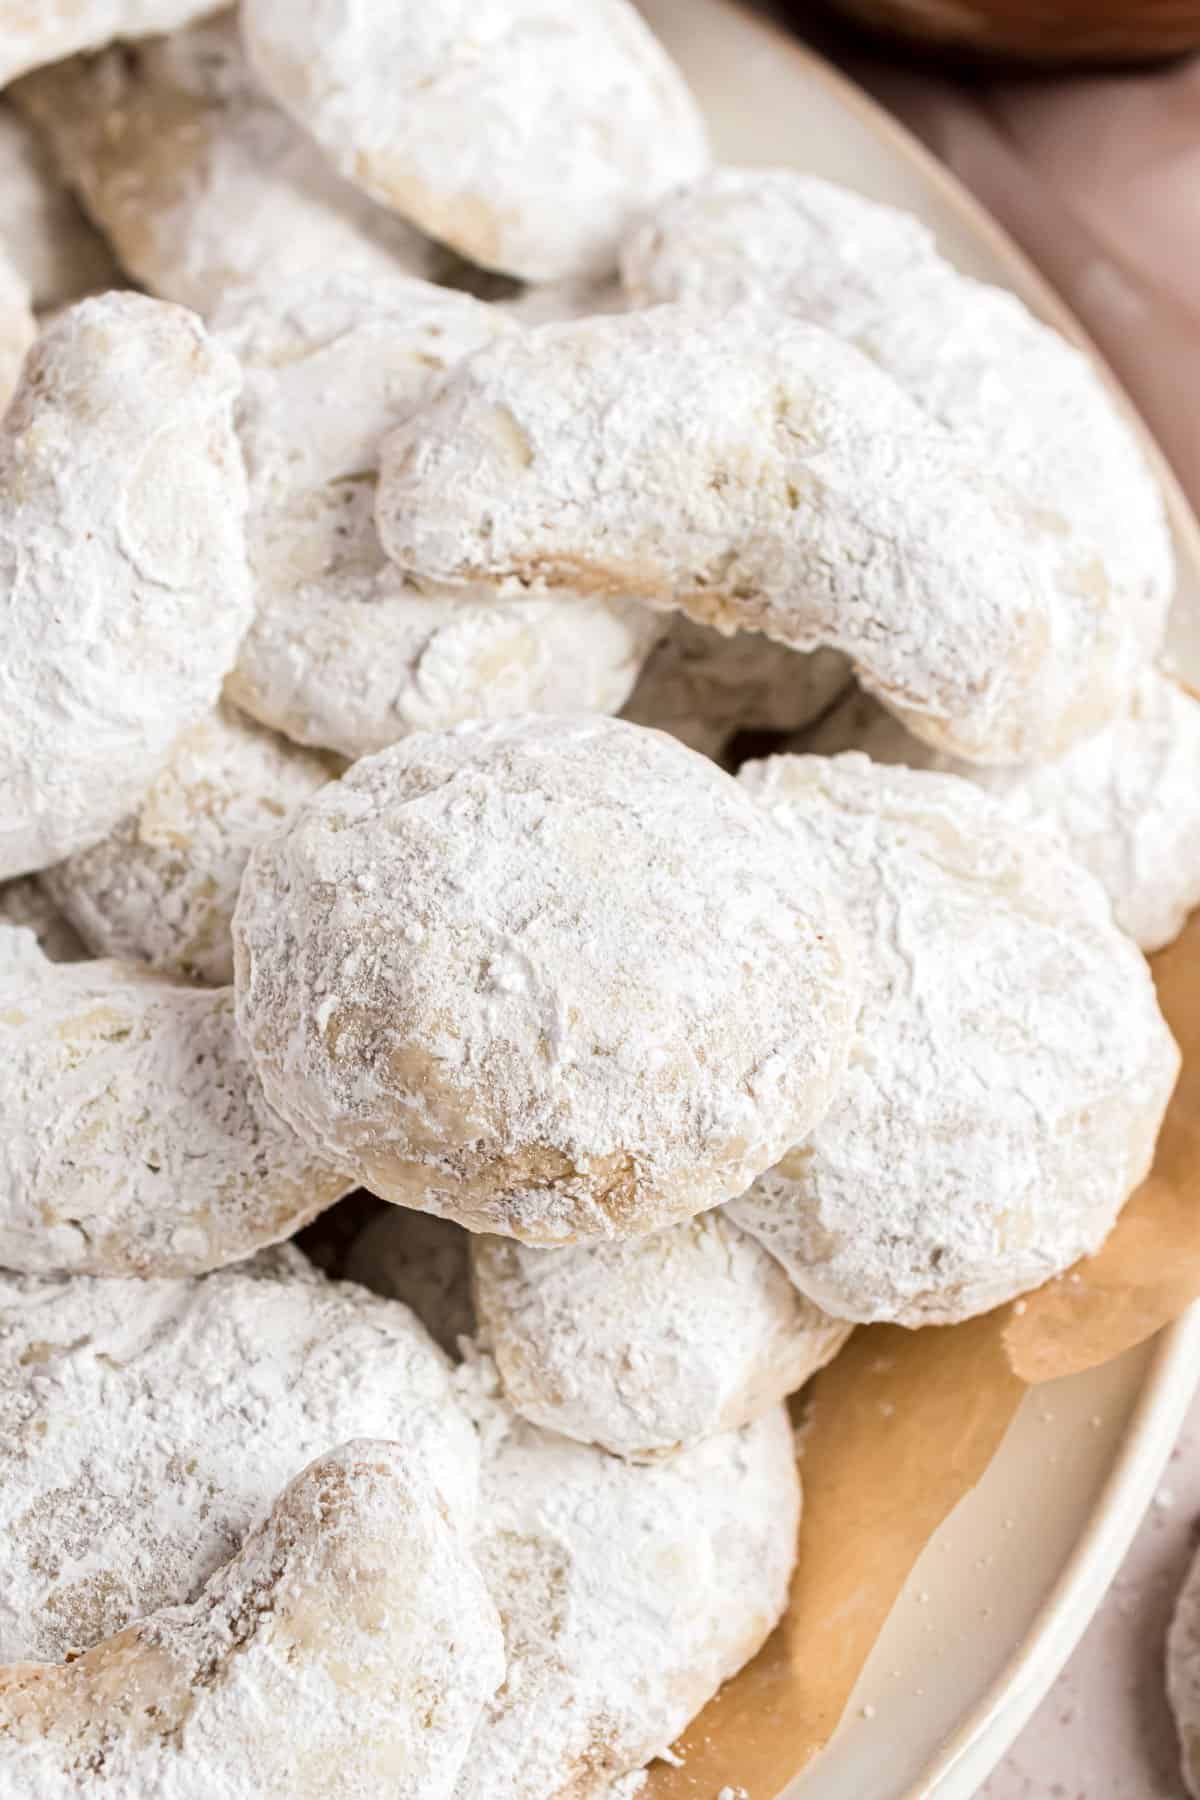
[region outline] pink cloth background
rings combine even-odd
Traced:
[[[1195,505],[1200,507],[1200,59],[1129,73],[1017,80],[998,77],[946,77],[855,56],[851,71],[897,114],[963,179],[1049,276],[1090,331],[1144,411]]]

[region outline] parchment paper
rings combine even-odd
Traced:
[[[1084,1370],[1115,1356],[1176,1318],[1200,1292],[1200,913],[1174,945],[1153,960],[1160,1001],[1184,1053],[1184,1067],[1163,1130],[1152,1175],[1132,1197],[1101,1253],[1033,1295],[965,1325],[909,1332],[893,1327],[860,1328],[835,1362],[815,1378],[797,1409],[805,1505],[789,1610],[760,1655],[714,1699],[676,1746],[682,1766],[655,1765],[645,1790],[646,1800],[715,1800],[732,1769],[750,1800],[773,1800],[833,1732],[862,1667],[911,1568],[939,1524],[986,1470],[1028,1385]]]

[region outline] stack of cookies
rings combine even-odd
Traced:
[[[1096,1250],[1149,1165],[1180,1062],[1145,964],[1200,899],[1200,707],[1156,666],[1174,582],[1163,504],[1134,434],[1087,361],[1008,296],[956,272],[917,221],[808,175],[713,166],[697,105],[629,0],[445,0],[368,8],[347,0],[244,0],[239,15],[180,0],[79,0],[0,25],[0,376],[13,391],[0,436],[0,1457],[9,1575],[0,1603],[0,1800],[616,1800],[763,1642],[785,1609],[801,1505],[787,1401],[862,1322],[950,1324],[1014,1299]]]

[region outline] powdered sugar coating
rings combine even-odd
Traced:
[[[618,721],[528,718],[418,735],[356,764],[251,856],[234,922],[238,1018],[270,1100],[309,1142],[383,1197],[535,1243],[636,1234],[703,1210],[740,1191],[820,1117],[843,1070],[858,984],[836,906],[796,879],[789,844],[727,775],[668,738]]]
[[[110,294],[73,307],[36,342],[0,438],[0,596],[5,654],[0,671],[0,877],[41,868],[98,839],[135,805],[178,734],[212,708],[251,612],[244,542],[245,475],[230,417],[239,381],[236,365],[188,312],[135,294]]]
[[[36,335],[36,323],[33,315],[30,290],[24,276],[4,249],[0,247],[0,412],[6,407],[17,386],[26,354]]]
[[[0,1275],[1,1514],[6,1548],[6,1579],[0,1592],[0,1658],[54,1658],[91,1645],[159,1607],[190,1601],[266,1511],[289,1474],[332,1442],[359,1435],[390,1439],[421,1456],[456,1518],[468,1522],[475,1506],[478,1457],[474,1433],[451,1394],[447,1363],[405,1307],[322,1277],[297,1249],[285,1247],[202,1279],[137,1281]]]
[[[1141,651],[1096,553],[1081,553],[1069,572],[1045,553],[1062,535],[1056,514],[1036,515],[866,357],[828,332],[758,307],[718,316],[666,305],[653,310],[546,327],[501,340],[463,363],[384,446],[376,514],[384,549],[401,567],[442,583],[490,583],[501,590],[574,588],[608,597],[635,594],[723,629],[755,628],[801,651],[824,645],[849,654],[865,682],[922,737],[976,761],[1011,762],[1058,750],[1107,721],[1127,698]]]
[[[679,614],[647,661],[621,716],[633,722],[666,731],[692,748],[716,758],[737,730],[797,731],[820,716],[852,681],[850,664],[838,651],[823,649],[804,655],[757,633],[747,632],[728,637]]]
[[[729,1209],[783,1263],[799,1288],[836,1317],[920,1325],[968,1318],[1041,1283],[1099,1247],[1127,1196],[1148,1172],[1161,1119],[1179,1070],[1179,1052],[1159,1011],[1146,961],[1114,924],[1104,891],[1052,838],[1009,821],[988,795],[952,776],[883,767],[852,753],[841,757],[779,757],[745,767],[740,781],[791,837],[799,868],[822,877],[847,908],[865,957],[866,991],[849,1072],[827,1115],[801,1145]]]
[[[1166,1682],[1168,1695],[1180,1741],[1182,1779],[1188,1793],[1195,1800],[1200,1800],[1200,1554],[1193,1558],[1177,1599],[1166,1641]]]
[[[6,6],[0,18],[0,88],[26,71],[67,58],[80,51],[99,48],[118,37],[130,39],[180,28],[216,9],[212,0],[37,0],[35,5]]]
[[[658,632],[651,618],[636,604],[566,596],[500,600],[490,594],[471,599],[412,590],[398,572],[374,552],[368,560],[384,565],[361,580],[348,579],[339,593],[335,577],[283,593],[265,596],[226,689],[241,706],[301,744],[326,746],[351,759],[371,754],[416,731],[440,729],[473,718],[504,718],[536,711],[572,713],[616,712],[633,687],[644,656]],[[344,510],[370,529],[370,495],[344,489]]]
[[[428,0],[422,7],[363,7],[354,0],[243,0],[242,23],[249,58],[268,91],[319,141],[346,177],[476,263],[535,281],[604,273],[615,264],[617,244],[636,212],[696,175],[708,164],[706,133],[698,108],[677,70],[628,0],[577,0],[567,9],[550,0]]]
[[[369,1800],[385,1791],[399,1800],[449,1800],[483,1704],[504,1677],[500,1627],[479,1572],[419,1465],[396,1444],[359,1439],[319,1458],[290,1482],[267,1517],[192,1603],[163,1609],[65,1664],[0,1668],[0,1784],[18,1780],[26,1800],[63,1800],[84,1792],[98,1800],[262,1800],[262,1796],[314,1794],[313,1770],[329,1800]]]
[[[668,1745],[720,1685],[755,1653],[783,1612],[795,1551],[800,1499],[791,1429],[781,1407],[740,1432],[725,1434],[652,1466],[631,1464],[520,1421],[496,1394],[494,1370],[486,1357],[457,1371],[456,1389],[472,1407],[482,1439],[481,1500],[475,1550],[504,1627],[509,1677],[485,1711],[454,1796],[459,1800],[607,1800],[612,1780],[637,1769]]]
[[[372,1291],[400,1301],[411,1309],[440,1347],[453,1359],[459,1355],[459,1339],[472,1336],[477,1326],[471,1292],[468,1247],[473,1238],[464,1228],[451,1221],[402,1207],[388,1206],[362,1229],[345,1259],[344,1279],[361,1283]]]
[[[636,305],[678,301],[721,309],[747,302],[765,303],[838,333],[873,359],[920,405],[1000,472],[1032,512],[1052,512],[1068,527],[1066,540],[1049,540],[1048,555],[1072,567],[1097,546],[1149,657],[1160,648],[1174,585],[1173,558],[1163,499],[1141,448],[1090,358],[1035,318],[1015,295],[962,275],[938,253],[932,233],[912,216],[815,176],[788,170],[721,168],[667,199],[626,245],[621,259],[626,286]]]
[[[22,927],[34,934],[38,948],[50,962],[73,962],[87,959],[90,953],[71,925],[61,913],[37,878],[23,877],[0,885],[0,927]],[[12,933],[0,932],[0,938],[12,938]]]
[[[192,1273],[224,1265],[287,1236],[356,1184],[308,1150],[267,1104],[235,1031],[233,989],[203,990],[179,986],[134,965],[101,961],[53,964],[42,957],[31,934],[0,927],[0,974],[0,1266],[28,1271],[152,1276]]]
[[[145,962],[156,969],[218,987],[233,980],[231,921],[245,865],[253,845],[280,825],[296,806],[340,772],[341,763],[295,746],[223,704],[208,717],[182,735],[135,810],[98,843],[42,873],[43,886],[95,955]]]
[[[388,431],[426,397],[438,376],[462,357],[513,327],[496,308],[419,280],[369,278],[336,271],[303,277],[233,301],[218,313],[217,328],[246,371],[238,422],[251,479],[250,548],[258,608],[227,690],[247,711],[302,743],[327,746],[353,758],[376,751],[415,730],[528,711],[615,711],[621,705],[659,628],[641,606],[583,599],[531,598],[503,603],[490,592],[447,595],[408,580],[382,555],[372,511],[380,444]]]
[[[876,762],[952,772],[974,781],[997,799],[1010,820],[1053,832],[1106,889],[1117,923],[1147,953],[1166,946],[1181,932],[1188,913],[1200,900],[1200,704],[1164,676],[1149,668],[1139,680],[1131,708],[1111,725],[1050,762],[1015,769],[985,770],[939,754],[914,738],[866,695],[853,694],[807,734],[802,749],[825,754],[860,748]]]
[[[11,104],[0,101],[0,239],[29,287],[36,308],[52,308],[67,304],[90,292],[123,285],[107,245],[88,223],[55,168],[49,150],[34,127]]]
[[[245,63],[232,13],[171,35],[43,70],[19,84],[15,97],[44,131],[61,171],[132,276],[152,291],[208,314],[230,291],[267,279],[272,285],[304,271],[332,267],[378,275],[428,272],[438,254],[420,234],[346,183],[258,86]]]
[[[852,1327],[829,1317],[798,1293],[782,1267],[719,1208],[658,1233],[622,1242],[543,1251],[489,1235],[471,1237],[471,1267],[482,1340],[496,1361],[506,1398],[521,1415],[545,1428],[627,1457],[650,1459],[751,1422],[798,1388],[839,1350]]]

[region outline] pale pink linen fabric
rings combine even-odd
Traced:
[[[851,70],[955,171],[1039,264],[1091,332],[1131,391],[1171,459],[1194,504],[1200,508],[1200,63],[1199,59],[1148,71],[1035,80],[959,79],[856,60]]]

